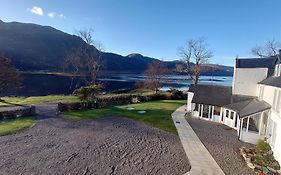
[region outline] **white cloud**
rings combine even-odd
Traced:
[[[57,13],[51,12],[49,12],[48,15],[48,17],[53,18],[55,18],[56,14]]]
[[[65,19],[66,17],[61,13],[59,16],[61,19]]]
[[[31,9],[28,9],[31,13],[41,16],[45,15],[44,14],[43,9],[40,7],[35,6]]]
[[[53,12],[49,12],[48,15],[49,18],[56,18],[65,19],[66,18],[62,13],[60,14]]]

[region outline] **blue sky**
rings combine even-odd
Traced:
[[[208,38],[209,47],[214,51],[214,57],[209,61],[212,63],[229,65],[233,65],[235,56],[244,57],[251,56],[250,50],[257,44],[263,45],[267,40],[275,38],[276,40],[281,41],[281,25],[280,21],[281,15],[281,0],[180,0],[91,0],[9,0],[1,2],[0,11],[0,19],[6,22],[15,21],[41,24],[51,26],[68,33],[72,34],[78,29],[85,29],[91,27],[94,29],[94,35],[95,39],[100,41],[104,44],[106,51],[124,55],[131,53],[140,53],[144,55],[167,60],[172,60],[179,59],[177,47],[183,46],[186,40],[195,38],[204,37]]]

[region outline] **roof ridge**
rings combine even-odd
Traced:
[[[247,100],[249,101],[246,106],[241,109],[240,111],[244,109],[248,106],[249,106],[249,104],[253,101],[258,99],[254,98],[254,99]]]

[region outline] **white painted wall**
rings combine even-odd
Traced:
[[[281,76],[281,64],[276,64],[275,68],[275,72],[274,75],[277,76]]]
[[[274,157],[280,162],[281,162],[281,88],[265,85],[259,85],[259,99],[262,100],[266,101],[268,103],[272,106],[269,116],[268,125],[266,132],[267,141],[270,145],[271,146],[274,153]]]
[[[240,134],[240,140],[242,140],[242,141],[254,144],[256,144],[259,139],[264,139],[264,136],[262,136],[255,132],[247,131],[249,132],[242,130]]]
[[[213,115],[212,121],[220,123],[221,119],[221,116],[219,115]]]
[[[233,94],[240,95],[254,96],[258,96],[258,85],[257,87],[258,82],[259,82],[265,79],[267,76],[268,69],[266,68],[235,68],[234,72],[233,85]]]
[[[235,120],[237,116],[235,111],[233,111],[225,108],[223,109],[224,111],[223,121],[222,123],[234,129],[238,129],[237,128],[236,126],[235,128]],[[231,119],[231,112],[233,112],[233,119]],[[239,120],[237,120],[237,126],[239,125]],[[226,117],[227,112],[228,110],[228,117]]]
[[[188,112],[192,112],[194,110],[194,106],[191,102],[193,98],[194,94],[193,92],[188,92],[187,105],[187,110]]]
[[[266,135],[267,135],[268,140],[267,140],[270,145],[271,146],[274,153],[274,157],[275,157],[277,161],[281,162],[281,121],[280,114],[276,113],[273,111],[271,111],[271,113]]]

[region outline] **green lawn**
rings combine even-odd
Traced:
[[[76,102],[80,101],[76,96],[68,95],[67,96],[63,95],[49,95],[47,96],[41,96],[23,97],[2,97],[1,99],[5,101],[5,102],[1,102],[0,100],[0,107],[6,106],[21,105],[36,104],[41,103],[56,102],[54,103],[61,102]],[[6,101],[8,103],[5,103]]]
[[[1,102],[1,99],[0,102],[0,107],[14,106],[17,105],[26,105],[44,103],[48,103],[52,102],[54,103],[63,102],[65,103],[78,102],[80,101],[78,97],[71,95],[50,95],[46,96],[42,96],[22,97],[2,97],[0,98],[6,102]],[[111,93],[103,95],[98,95],[99,98],[106,98],[115,96],[130,95],[138,94],[143,95],[149,95],[154,93],[153,91],[149,90],[137,89],[139,90],[135,90],[128,93],[118,94],[111,94]]]
[[[163,100],[159,101],[155,101],[135,104],[133,104],[120,106],[116,106],[99,109],[94,109],[90,110],[82,111],[67,112],[65,113],[69,118],[77,120],[84,119],[94,119],[98,117],[111,116],[122,116],[130,118],[144,123],[154,127],[159,128],[168,132],[177,133],[176,129],[172,120],[171,115],[177,108],[185,104],[187,102],[184,100]],[[141,114],[137,112],[143,110],[147,113]],[[128,110],[128,108],[136,108],[133,110]]]
[[[14,119],[10,120],[6,120],[0,121],[0,136],[11,134],[18,132],[31,127],[36,123],[36,121],[35,117],[26,117],[22,118]]]

